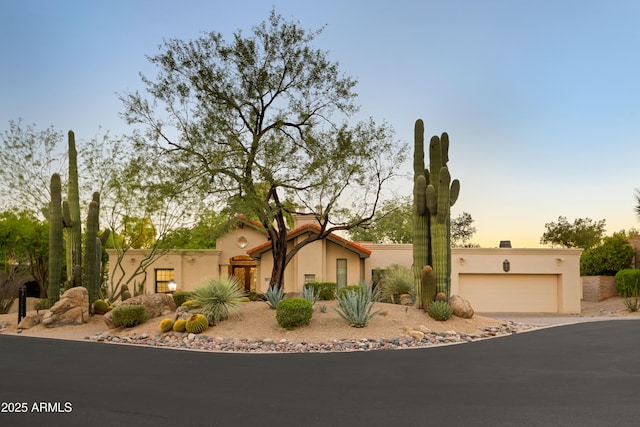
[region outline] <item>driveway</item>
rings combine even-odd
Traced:
[[[555,327],[472,343],[414,350],[319,354],[231,354],[184,351],[89,342],[78,342],[0,335],[0,401],[6,411],[0,414],[0,425],[95,426],[350,426],[603,426],[637,426],[640,413],[638,395],[640,380],[640,321],[605,321]],[[10,414],[6,412],[26,403],[27,413]],[[34,404],[52,410],[43,414],[33,410]]]

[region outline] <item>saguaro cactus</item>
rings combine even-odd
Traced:
[[[74,132],[70,130],[68,133],[68,148],[69,168],[68,191],[67,195],[69,208],[69,214],[71,222],[67,235],[68,239],[67,245],[71,247],[71,265],[67,265],[67,271],[68,277],[72,277],[72,272],[75,265],[82,265],[81,219],[79,195],[79,185],[77,159],[77,155]],[[79,286],[81,283],[74,283],[74,286]]]
[[[457,179],[452,181],[447,165],[448,159],[449,138],[445,132],[440,137],[434,136],[430,139],[429,150],[430,169],[424,168],[424,125],[422,120],[417,120],[415,126],[414,171],[414,216],[413,220],[414,228],[413,232],[414,256],[414,274],[416,294],[418,305],[425,309],[430,296],[422,294],[425,288],[421,284],[421,278],[423,267],[427,265],[431,266],[435,277],[436,287],[436,292],[442,292],[449,296],[451,283],[450,208],[456,202],[459,192],[460,184]]]
[[[61,179],[59,174],[53,174],[50,181],[51,201],[49,207],[49,258],[48,277],[49,281],[48,286],[48,300],[50,307],[59,300],[60,294],[60,285],[62,280],[63,252],[63,224],[62,213],[61,190]]]
[[[84,284],[88,291],[89,297],[89,304],[92,308],[94,302],[100,299],[100,265],[101,249],[98,236],[99,224],[99,199],[94,192],[94,200],[90,201],[87,219],[86,240],[86,249],[84,271]]]

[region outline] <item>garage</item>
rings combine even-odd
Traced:
[[[470,302],[476,312],[540,312],[555,313],[559,312],[560,276],[556,274],[466,274],[459,274],[459,294]]]

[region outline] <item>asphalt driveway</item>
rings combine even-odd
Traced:
[[[640,422],[640,321],[606,321],[556,327],[473,343],[415,350],[320,354],[224,354],[0,335],[0,425],[95,426],[438,426],[637,426]]]

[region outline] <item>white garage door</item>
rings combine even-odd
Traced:
[[[558,312],[558,285],[559,281],[557,275],[534,275],[504,274],[500,275],[486,274],[459,274],[459,292],[461,296],[469,301],[476,312]]]

